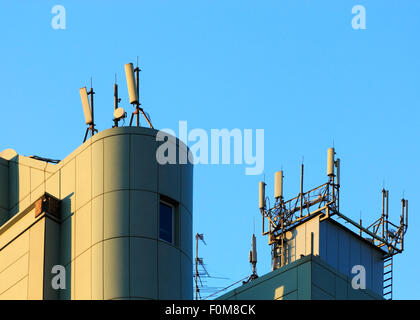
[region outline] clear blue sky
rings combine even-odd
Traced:
[[[395,258],[394,299],[419,299],[420,263],[418,252],[420,216],[415,204],[419,198],[420,46],[420,1],[314,1],[302,0],[280,1],[213,0],[173,1],[6,1],[0,1],[0,90],[1,104],[0,149],[13,148],[23,155],[36,155],[62,159],[81,143],[85,129],[78,88],[88,84],[92,75],[96,94],[96,120],[99,131],[112,126],[113,84],[115,72],[121,87],[121,97],[128,108],[123,65],[140,56],[142,104],[152,116],[155,127],[178,129],[178,120],[187,120],[189,128],[218,129],[265,129],[265,175],[270,196],[275,172],[282,166],[285,171],[285,197],[294,196],[299,192],[299,166],[303,155],[305,163],[305,188],[314,187],[326,181],[326,149],[334,143],[342,162],[341,208],[343,213],[357,220],[361,212],[364,221],[372,221],[380,215],[382,183],[390,190],[391,215],[397,223],[403,189],[410,204],[410,224],[406,240],[406,252]],[[200,165],[195,167],[194,206],[194,232],[204,233],[208,244],[201,252],[212,275],[230,278],[222,283],[227,285],[249,274],[248,253],[255,218],[259,257],[258,270],[261,275],[270,270],[270,249],[265,238],[260,235],[261,220],[258,208],[258,183],[264,176],[245,176],[244,166]],[[352,6],[358,4],[366,6],[366,30],[352,30]],[[58,3],[66,7],[66,30],[53,30],[51,8]]]

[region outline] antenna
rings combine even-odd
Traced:
[[[256,270],[257,258],[256,239],[255,234],[252,234],[251,249],[249,253],[249,261],[252,266],[252,273],[246,281],[243,281],[243,284],[247,283],[258,278],[257,272]]]
[[[267,235],[269,244],[271,245],[272,269],[275,270],[292,261],[289,254],[288,248],[291,232],[299,225],[319,216],[320,221],[334,218],[343,219],[343,223],[350,223],[352,228],[356,228],[360,237],[364,237],[374,245],[384,251],[384,262],[388,261],[396,254],[403,252],[404,248],[404,237],[408,228],[408,202],[403,195],[401,202],[401,212],[399,224],[394,224],[390,220],[391,209],[389,205],[389,191],[384,188],[382,190],[382,216],[369,225],[366,222],[366,217],[362,220],[362,210],[358,220],[353,220],[340,213],[340,170],[341,162],[340,158],[335,158],[335,148],[328,148],[328,154],[327,171],[328,181],[308,191],[303,190],[304,164],[301,164],[301,171],[300,192],[290,199],[276,200],[273,206],[270,205],[270,199],[265,197],[265,184],[260,181],[259,210],[262,215],[262,235]],[[276,198],[282,196],[281,172],[276,172],[274,194]],[[252,252],[249,261],[253,262]],[[311,253],[313,248],[311,234]]]
[[[335,176],[334,171],[334,158],[335,152],[334,148],[329,148],[327,154],[327,175],[331,178]]]
[[[283,197],[283,170],[281,170],[275,173],[275,199],[279,201],[282,201]]]
[[[263,210],[265,207],[265,185],[267,185],[263,182],[260,182],[259,185],[259,209]]]
[[[300,215],[302,218],[303,212],[303,196],[304,196],[303,192],[303,188],[304,170],[304,165],[302,161],[301,168],[301,172],[300,189]]]
[[[252,235],[251,250],[251,257],[250,261],[253,267],[253,274],[256,275],[256,269],[257,257],[256,240],[255,234]]]
[[[85,120],[85,122],[87,125],[91,125],[93,123],[92,114],[92,112],[89,103],[88,95],[86,87],[82,87],[84,88],[80,88],[80,94],[83,108]]]
[[[83,108],[84,112],[85,122],[88,126],[88,127],[85,134],[83,142],[85,142],[87,138],[89,131],[91,132],[91,136],[93,136],[97,130],[95,129],[94,116],[94,102],[93,95],[96,93],[93,91],[92,84],[92,78],[91,81],[91,88],[89,92],[88,93],[86,87],[80,88],[80,94]],[[88,97],[90,94],[90,105]]]
[[[153,130],[153,126],[149,118],[144,111],[140,106],[139,97],[139,72],[142,70],[137,66],[134,70],[132,62],[127,64],[125,64],[125,70],[128,90],[130,102],[135,107],[135,111],[132,113],[130,121],[130,126],[132,126],[133,119],[136,117],[136,126],[139,127],[140,125],[140,121],[139,116],[140,112],[141,112]],[[135,72],[135,77],[134,75]]]
[[[116,77],[115,75],[114,92],[114,117],[113,122],[114,120],[114,126],[112,127],[118,127],[118,124],[120,120],[126,118],[126,114],[125,110],[121,107],[119,107],[119,103],[121,100],[118,95],[118,85],[116,82]]]
[[[340,158],[337,158],[336,162],[335,160],[336,174],[337,176],[336,183],[339,187],[340,185],[340,166],[341,162]]]
[[[201,279],[201,275],[209,276],[209,274],[206,269],[204,265],[203,258],[199,258],[198,255],[198,250],[199,240],[200,240],[206,245],[207,245],[204,239],[204,234],[201,234],[197,233],[195,237],[196,241],[196,247],[195,268],[195,273],[194,277],[195,283],[195,300],[198,300],[199,295],[201,300],[201,298],[199,284],[199,280],[202,287],[203,285]],[[204,272],[200,272],[199,269],[200,265]]]
[[[139,101],[137,87],[134,76],[133,63],[128,63],[130,64],[125,64],[125,71],[129,96],[130,104],[139,104]],[[136,70],[138,69],[137,67]]]

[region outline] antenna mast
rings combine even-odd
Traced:
[[[125,118],[126,117],[126,113],[124,109],[120,107],[119,108],[119,103],[121,100],[118,95],[118,85],[116,81],[116,77],[115,75],[114,92],[114,117],[113,122],[114,120],[114,126],[112,127],[118,127],[118,124],[120,120]]]
[[[204,239],[204,234],[201,234],[197,233],[195,237],[196,241],[196,247],[195,268],[195,273],[194,277],[195,285],[195,300],[201,299],[200,290],[199,286],[203,286],[202,279],[201,281],[201,276],[203,273],[199,271],[199,267],[201,266],[204,271],[204,276],[205,275],[209,276],[209,275],[204,265],[203,260],[203,259],[198,257],[198,250],[199,240],[201,240],[206,246],[206,243]],[[200,285],[199,284],[200,281]]]
[[[88,127],[85,134],[83,142],[85,142],[90,131],[92,137],[97,131],[97,129],[95,129],[94,116],[94,96],[95,92],[93,91],[92,82],[92,77],[91,80],[91,87],[89,92],[88,93],[86,87],[81,88],[80,90],[80,94],[84,111],[85,121],[88,126]],[[88,96],[90,96],[90,103],[89,105],[89,100]]]
[[[252,235],[251,249],[249,253],[249,261],[252,266],[252,273],[246,281],[243,281],[243,284],[245,284],[249,282],[258,278],[257,272],[256,270],[257,258],[256,239],[255,234]]]
[[[139,127],[140,125],[140,121],[139,116],[141,112],[152,129],[154,128],[149,118],[144,111],[140,106],[141,104],[139,101],[139,72],[142,70],[137,66],[133,71],[133,63],[129,63],[125,65],[125,69],[130,100],[130,103],[135,106],[135,111],[132,113],[130,121],[130,126],[132,126],[133,120],[136,116],[136,126]],[[135,78],[134,76],[135,73]]]
[[[118,108],[118,104],[120,101],[119,97],[118,96],[118,85],[116,81],[116,77],[115,75],[114,92],[114,111]],[[118,121],[120,119],[114,118],[114,119],[114,127],[118,127]]]

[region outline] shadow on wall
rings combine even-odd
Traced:
[[[2,226],[9,218],[9,213],[10,209],[9,202],[10,204],[9,193],[9,162],[0,158],[0,226]]]
[[[60,240],[60,251],[59,255],[60,261],[60,265],[65,266],[65,289],[60,289],[59,298],[61,300],[71,300],[71,278],[72,274],[71,270],[72,248],[72,217],[74,213],[72,210],[72,206],[71,204],[74,199],[74,191],[62,199],[61,212]]]
[[[19,156],[17,155],[9,160],[8,161],[8,203],[8,215],[7,220],[8,220],[15,216],[20,210],[20,206],[19,202],[20,198],[19,169]]]

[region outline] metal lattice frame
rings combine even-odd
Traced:
[[[339,210],[339,191],[340,185],[335,181],[335,177],[331,176],[329,182],[305,192],[301,191],[298,196],[286,201],[279,197],[273,207],[269,208],[265,207],[261,209],[262,217],[262,235],[269,235],[269,244],[273,246],[272,250],[273,262],[275,257],[284,259],[283,255],[285,240],[285,233],[298,225],[319,215],[321,215],[322,220],[336,215],[351,224],[359,230],[359,234],[371,240],[374,245],[382,249],[385,253],[385,257],[390,257],[396,254],[401,253],[404,249],[404,236],[408,227],[408,200],[402,199],[402,209],[399,226],[389,221],[388,208],[388,191],[383,189],[383,207],[381,217],[373,223],[367,227],[362,227],[362,220],[358,223],[340,213]],[[266,230],[266,219],[268,223],[268,230]],[[281,265],[285,264],[283,259]]]

